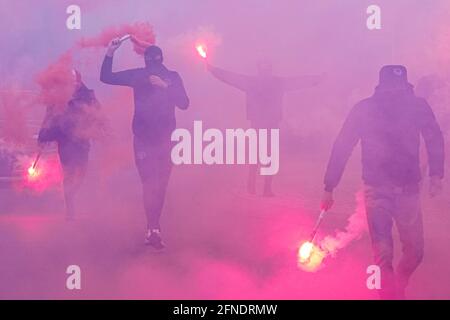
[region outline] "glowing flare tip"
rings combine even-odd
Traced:
[[[197,45],[196,48],[199,55],[204,59],[208,58],[207,57],[207,54],[205,46],[201,45]]]
[[[32,166],[28,168],[28,174],[30,178],[34,178],[37,177],[38,173],[34,166]]]
[[[303,243],[299,250],[299,257],[301,262],[306,261],[309,259],[313,250],[313,245],[310,241]]]

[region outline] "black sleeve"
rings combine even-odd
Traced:
[[[422,110],[420,118],[421,122],[421,132],[424,139],[427,151],[429,167],[429,176],[436,176],[442,178],[444,177],[444,161],[445,157],[444,146],[444,138],[438,123],[432,110],[428,104],[424,99],[424,103],[422,105]]]
[[[60,138],[61,134],[61,130],[60,130],[59,126],[54,125],[49,127],[41,128],[39,132],[38,138],[38,142],[41,143],[56,141]]]
[[[188,108],[190,102],[188,97],[182,80],[178,73],[174,72],[172,77],[171,78],[169,86],[167,89],[168,90],[169,98],[172,103],[179,108],[184,110]]]
[[[225,83],[241,90],[246,91],[248,90],[250,85],[251,85],[251,77],[232,72],[228,71],[212,66],[209,65],[208,68],[212,75],[218,79]]]
[[[343,126],[339,133],[337,138],[334,143],[324,179],[325,190],[331,192],[338,184],[343,174],[347,162],[355,146],[358,142],[360,138],[361,112],[360,106],[358,105],[353,108],[345,121]]]
[[[128,86],[133,87],[135,78],[136,75],[135,70],[128,70],[117,72],[112,72],[113,57],[105,56],[104,60],[102,64],[100,76],[100,81],[107,84],[115,85]]]

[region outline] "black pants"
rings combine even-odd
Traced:
[[[163,207],[167,187],[172,167],[171,154],[171,145],[170,138],[161,140],[157,142],[153,141],[149,142],[141,138],[134,136],[134,147],[135,161],[142,184],[143,188],[144,207],[146,212],[148,227],[150,229],[160,229],[160,218]]]
[[[82,184],[87,170],[90,146],[88,141],[79,141],[75,142],[71,140],[58,141],[58,152],[63,171],[63,186],[67,218],[73,218],[75,214],[75,198]]]
[[[68,218],[73,218],[75,215],[75,198],[80,188],[85,176],[87,169],[87,160],[85,163],[69,164],[62,164],[64,178],[63,182],[64,194],[66,210],[66,214]]]

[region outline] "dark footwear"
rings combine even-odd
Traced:
[[[165,249],[165,245],[162,240],[161,235],[161,233],[159,229],[149,229],[147,232],[144,243],[150,246],[159,251],[161,251]]]

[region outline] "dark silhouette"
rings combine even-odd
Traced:
[[[75,197],[81,185],[87,169],[90,146],[94,126],[100,126],[95,116],[99,108],[99,104],[94,95],[94,91],[89,89],[84,85],[78,72],[74,72],[76,79],[75,91],[72,98],[61,112],[55,111],[55,106],[48,106],[46,115],[41,129],[39,133],[38,142],[41,144],[54,141],[58,143],[58,151],[60,160],[63,170],[64,179],[63,183],[66,208],[66,217],[69,221],[75,218]]]
[[[365,184],[366,208],[369,228],[376,264],[382,269],[380,297],[384,299],[402,298],[410,277],[422,260],[424,245],[422,218],[419,192],[421,177],[419,158],[420,135],[424,138],[428,154],[430,182],[430,195],[434,196],[441,191],[441,180],[444,175],[444,143],[443,136],[432,110],[425,99],[417,97],[407,79],[407,69],[402,66],[386,66],[381,69],[379,83],[373,96],[358,103],[351,111],[334,144],[325,177],[325,192],[322,204],[323,209],[327,210],[333,205],[332,191],[339,183],[347,161],[355,145],[361,140],[363,179]],[[394,220],[399,232],[403,250],[403,254],[395,274],[393,266],[393,249],[392,228]]]
[[[103,83],[133,87],[135,109],[133,121],[134,145],[135,161],[143,187],[144,204],[148,222],[148,229],[146,237],[146,243],[157,249],[163,249],[164,245],[161,239],[160,217],[164,202],[165,194],[171,171],[172,163],[170,155],[171,151],[171,133],[176,128],[175,110],[176,106],[182,109],[188,109],[189,101],[182,80],[177,72],[168,70],[163,64],[163,57],[161,49],[155,46],[148,47],[144,54],[146,67],[118,72],[112,72],[113,54],[120,45],[120,40],[116,39],[111,43],[102,65],[100,78]]]
[[[283,98],[286,91],[295,90],[315,86],[320,82],[322,76],[281,77],[273,75],[271,62],[262,61],[257,64],[257,75],[253,76],[244,75],[224,70],[213,66],[207,63],[207,67],[213,76],[227,84],[245,92],[246,96],[246,115],[252,127],[258,129],[278,129],[283,118],[282,114]],[[258,166],[254,165],[250,167],[248,181],[247,185],[249,193],[256,194],[256,179]],[[265,178],[263,195],[268,197],[273,196],[272,186],[273,176],[266,176]]]

